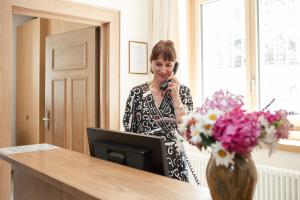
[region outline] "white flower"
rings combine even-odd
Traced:
[[[218,110],[209,110],[206,114],[205,116],[207,121],[207,123],[213,124],[217,121],[218,117],[222,115],[222,112]]]
[[[272,143],[275,139],[275,134],[276,130],[274,125],[272,125],[270,126],[265,128],[266,134],[264,141],[269,144],[270,143]]]
[[[191,134],[192,138],[191,137],[190,141],[192,144],[196,144],[196,145],[200,143],[201,143],[202,140],[200,135],[201,131],[202,119],[200,118],[196,119],[198,120],[198,122],[191,126],[190,127]]]
[[[259,123],[266,128],[267,127],[269,126],[269,123],[265,117],[261,116],[258,118]]]
[[[217,143],[212,144],[212,157],[215,158],[217,167],[218,166],[221,165],[228,167],[229,163],[233,163],[233,159],[235,155],[235,153],[233,152],[231,153],[226,150],[225,149],[220,142],[215,142]]]
[[[189,129],[191,138],[188,139],[188,141],[195,145],[199,144],[202,141],[200,136],[201,130],[201,126],[203,123],[202,115],[198,113],[190,113],[182,118],[182,122],[179,127],[179,132],[184,133],[186,132],[189,127]]]
[[[185,132],[189,126],[191,129],[193,126],[197,126],[202,120],[202,116],[200,114],[196,113],[191,113],[182,117],[182,121],[179,127],[179,131],[181,132]]]
[[[263,142],[265,142],[267,144],[272,144],[272,146],[274,142],[276,142],[275,134],[276,132],[276,127],[268,122],[268,120],[262,116],[261,115],[258,119],[259,123],[264,127],[265,137],[264,135]]]
[[[197,145],[201,143],[202,141],[200,134],[196,135],[193,135],[192,138],[189,139],[189,140],[192,144]]]
[[[212,136],[212,129],[219,116],[222,114],[220,111],[216,110],[210,110],[203,116],[202,120],[203,124],[201,126],[201,130],[199,130],[207,136],[207,137]]]

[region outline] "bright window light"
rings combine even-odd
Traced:
[[[244,0],[220,0],[202,5],[202,74],[202,87],[200,92],[203,98],[210,96],[217,90],[223,89],[224,90],[228,90],[235,94],[246,95],[246,77],[245,54],[245,6]]]

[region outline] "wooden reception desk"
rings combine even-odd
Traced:
[[[13,189],[14,199],[19,200],[54,200],[58,199],[69,200],[128,200],[137,199],[142,200],[147,199],[151,200],[155,199],[172,200],[194,199],[201,200],[203,195],[203,190],[190,184],[171,179],[166,177],[138,170],[91,157],[86,155],[60,148],[37,150],[29,152],[7,153],[0,150],[0,158],[10,163],[13,169]]]

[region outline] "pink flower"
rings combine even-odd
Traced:
[[[279,139],[287,139],[289,134],[289,130],[291,129],[293,125],[285,118],[286,119],[282,119],[282,123],[277,130],[275,134],[276,138]]]
[[[275,122],[280,120],[281,116],[277,113],[273,114],[269,111],[263,112],[264,111],[260,111],[258,112],[254,112],[253,114],[257,116],[258,117],[256,118],[261,117],[265,118],[268,122],[269,123],[271,124]]]
[[[280,138],[285,139],[288,137],[289,131],[293,126],[288,120],[287,117],[288,113],[287,112],[283,110],[278,110],[280,111],[276,111],[273,115],[270,111],[264,112],[257,112],[256,115],[264,117],[268,122],[271,125],[275,126],[276,130],[275,134],[276,140],[279,140]],[[262,128],[266,129],[269,127],[263,127]]]
[[[277,111],[277,114],[280,115],[281,119],[279,124],[278,127],[278,128],[275,134],[277,138],[278,139],[282,139],[280,138],[284,139],[288,138],[289,132],[289,131],[293,126],[289,121],[287,118],[287,112],[282,110]]]
[[[216,91],[211,98],[206,98],[205,102],[201,107],[197,109],[197,113],[198,112],[202,114],[206,114],[208,110],[218,110],[225,113],[226,112],[228,112],[238,107],[242,107],[244,105],[243,101],[243,97],[240,95],[235,95],[226,90],[225,94],[223,90],[218,91]]]
[[[250,153],[254,146],[258,145],[258,140],[260,129],[260,125],[257,120],[257,115],[249,114],[237,107],[237,108],[226,114],[218,119],[213,129],[213,137],[216,141],[220,141],[224,148],[230,152],[234,152],[242,154]]]

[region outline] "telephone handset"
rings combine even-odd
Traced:
[[[160,90],[166,90],[168,86],[169,82],[171,82],[171,80],[166,80],[168,81],[163,82],[160,87]],[[178,69],[179,64],[176,60],[173,70],[173,75],[175,75]]]

